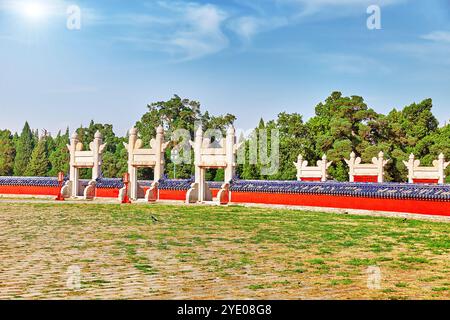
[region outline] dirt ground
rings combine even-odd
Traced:
[[[263,208],[154,205],[128,205],[82,203],[70,204],[40,203],[2,200],[0,204],[0,299],[450,299],[450,224],[446,222],[422,221],[399,218],[387,218]]]

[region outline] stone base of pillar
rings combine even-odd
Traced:
[[[221,188],[218,193],[217,196],[218,200],[221,205],[225,205],[229,203],[230,198],[229,183],[225,183],[223,184],[222,184]]]
[[[191,186],[191,188],[187,191],[186,196],[186,202],[187,204],[191,203],[195,203],[199,201],[198,200],[199,187],[198,183],[192,183]]]
[[[200,193],[199,183],[193,183],[188,191],[186,195],[186,203],[194,203],[208,201],[212,201],[212,193],[207,184],[206,182],[204,185],[204,189],[203,187],[204,193],[204,198],[202,199],[201,200],[199,195]]]
[[[212,201],[213,199],[212,195],[212,191],[209,188],[208,184],[205,181],[204,188],[204,197],[203,201]]]
[[[84,190],[84,199],[87,200],[93,200],[95,197],[96,186],[96,182],[95,180],[91,180],[88,185]]]
[[[61,190],[62,197],[66,199],[71,197],[72,191],[72,182],[70,181],[66,181],[64,185]]]
[[[118,200],[121,202],[124,200],[125,195],[127,191],[127,189],[125,186],[120,189],[119,190]]]
[[[148,202],[156,202],[158,199],[158,187],[159,183],[157,182],[153,182],[151,186],[146,192],[145,196],[145,200]]]

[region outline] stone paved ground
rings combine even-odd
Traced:
[[[332,214],[263,208],[227,207],[193,207],[162,205],[139,205],[123,206],[111,204],[26,202],[2,200],[0,204],[0,299],[273,299],[450,299],[449,223]],[[382,272],[379,284],[375,277],[369,290],[367,271],[376,266]]]

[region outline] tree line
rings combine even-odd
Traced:
[[[402,162],[412,153],[426,165],[430,165],[441,151],[450,160],[450,123],[440,127],[432,111],[432,99],[426,99],[419,103],[414,103],[401,109],[394,109],[386,115],[379,113],[368,107],[363,98],[358,96],[345,97],[339,92],[334,92],[324,101],[315,106],[315,115],[305,122],[301,114],[281,112],[276,119],[265,121],[261,119],[256,129],[279,129],[280,147],[279,171],[275,174],[270,176],[261,175],[261,164],[249,164],[248,156],[249,141],[246,142],[246,163],[238,166],[237,173],[241,179],[261,179],[290,180],[296,178],[296,170],[293,164],[300,153],[312,164],[325,153],[333,163],[329,174],[338,181],[346,181],[348,177],[348,168],[343,160],[353,151],[367,163],[381,151],[391,160],[386,169],[386,181],[407,181],[407,170]],[[20,134],[5,130],[0,130],[0,176],[56,176],[59,171],[67,172],[69,168],[69,153],[66,147],[70,137],[69,128],[53,136],[45,131],[32,130],[27,121]],[[188,129],[193,135],[195,123],[201,122],[204,130],[211,128],[222,130],[224,134],[227,126],[233,123],[237,118],[231,114],[212,116],[207,111],[202,112],[200,102],[181,98],[176,95],[168,101],[160,101],[147,105],[147,112],[135,123],[146,146],[155,134],[155,128],[162,123],[169,138],[175,129]],[[103,156],[103,164],[102,169],[104,177],[121,177],[127,170],[127,151],[123,144],[129,138],[116,136],[111,125],[92,122],[86,127],[81,126],[76,130],[86,150],[96,131],[100,131],[107,146]],[[176,166],[176,178],[189,178],[194,172],[194,165],[182,164]],[[173,178],[175,166],[170,160],[170,146],[166,152],[166,175]],[[223,181],[223,170],[208,170],[207,176],[208,180]],[[150,168],[138,171],[141,179],[153,178]],[[87,168],[81,172],[81,178],[90,178],[90,172]]]

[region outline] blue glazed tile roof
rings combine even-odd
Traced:
[[[97,182],[96,187],[99,188],[115,189],[116,188],[120,189],[124,186],[123,182],[121,178],[99,178],[101,179],[97,179]]]
[[[188,190],[193,182],[193,179],[161,179],[159,185],[159,189],[164,190]]]
[[[450,185],[429,185],[398,183],[356,183],[336,182],[332,181],[326,182],[275,181],[243,180],[234,180],[231,184],[230,190],[238,192],[260,192],[280,194],[301,194],[330,195],[394,199],[414,199],[429,200],[450,201]],[[9,186],[35,186],[54,187],[58,186],[58,180],[54,177],[0,177],[0,185]],[[163,190],[188,190],[193,182],[193,179],[162,179],[158,187]],[[101,178],[97,180],[97,188],[122,188],[123,184],[122,179],[118,178]],[[220,188],[222,183],[218,182],[208,182],[209,188]],[[150,186],[152,181],[138,181],[142,186]],[[83,185],[87,185],[90,180],[81,180]]]
[[[188,190],[193,181],[189,179],[180,179],[174,180],[166,179],[162,179],[159,184],[159,188],[163,190]],[[97,180],[97,188],[122,188],[124,185],[122,179],[118,178],[101,178]],[[140,186],[146,187],[150,187],[153,181],[149,180],[139,180],[138,182]]]
[[[0,177],[0,185],[5,186],[34,186],[53,187],[57,187],[58,185],[58,181],[56,177]],[[67,178],[64,179],[67,180]]]
[[[193,179],[161,179],[159,185],[159,189],[166,190],[188,190],[193,182]],[[122,179],[118,178],[102,178],[97,180],[97,188],[122,188],[123,184]],[[139,186],[150,187],[153,181],[149,180],[138,180]],[[222,184],[221,182],[208,182],[209,187],[216,189],[220,188]]]
[[[433,200],[450,201],[450,185],[429,185],[390,183],[357,183],[335,182],[311,182],[289,181],[264,181],[242,180],[234,180],[231,185],[230,190],[238,192],[261,192],[285,194],[312,194],[363,197],[394,199],[414,199]]]

